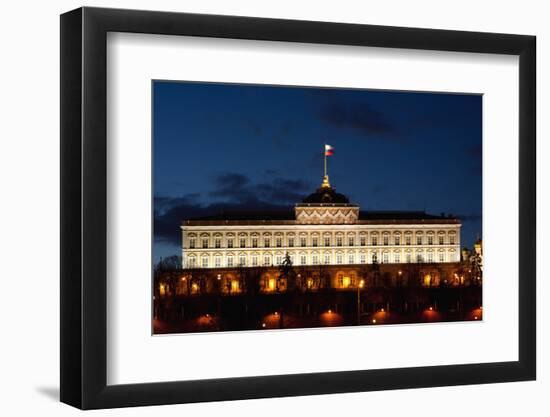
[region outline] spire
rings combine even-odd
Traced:
[[[329,182],[329,177],[328,175],[324,175],[323,180],[321,186],[321,188],[331,188],[331,186]]]

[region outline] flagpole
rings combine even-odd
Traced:
[[[326,177],[327,173],[327,164],[326,149],[326,145],[325,143],[325,147],[323,151],[324,157],[324,177]]]

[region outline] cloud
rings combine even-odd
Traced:
[[[374,109],[367,103],[363,102],[351,103],[344,103],[333,101],[329,101],[322,106],[320,110],[320,117],[321,121],[339,128],[356,130],[363,134],[368,136],[375,135],[379,136],[382,135],[386,136],[394,133],[395,129],[385,115]]]
[[[245,129],[246,130],[253,134],[253,135],[258,136],[262,134],[264,129],[258,121],[251,119],[246,119],[243,121],[243,125]]]
[[[253,184],[249,178],[243,175],[236,173],[224,173],[216,178],[214,182],[217,188],[208,194],[212,197],[216,197],[232,203],[249,203],[257,201],[269,202],[274,201],[281,203],[286,203],[293,204],[301,200],[313,187],[310,183],[302,180],[294,180],[277,177],[270,180]]]
[[[154,201],[154,231],[155,241],[178,245],[182,242],[179,226],[183,220],[219,214],[224,212],[247,211],[287,211],[292,208],[294,204],[302,200],[314,188],[312,184],[302,180],[287,179],[282,177],[276,177],[269,181],[261,181],[255,184],[248,177],[238,173],[228,172],[217,176],[213,181],[214,189],[207,195],[215,200],[207,204],[201,203],[201,194],[193,193],[177,197],[155,196]]]
[[[455,216],[464,222],[474,222],[481,221],[482,219],[482,215],[479,213],[472,213],[468,214],[459,214]]]

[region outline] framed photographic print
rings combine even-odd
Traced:
[[[61,401],[85,409],[515,381],[536,379],[535,327],[535,38],[530,36],[126,10],[83,8],[61,15],[61,160],[62,164]]]

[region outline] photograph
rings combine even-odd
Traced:
[[[384,90],[152,80],[153,213],[152,334],[160,334],[389,325],[483,320],[483,257],[482,232],[482,94]]]

